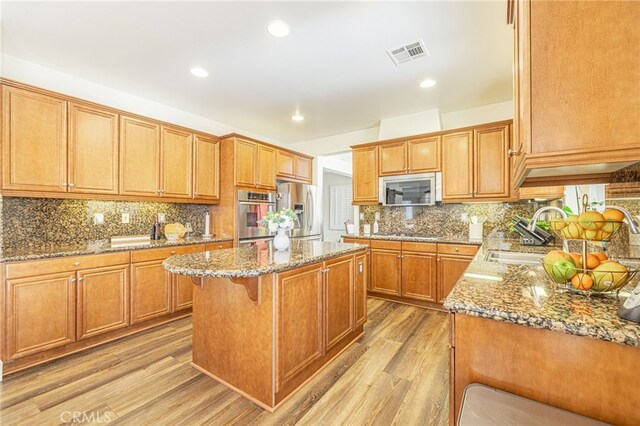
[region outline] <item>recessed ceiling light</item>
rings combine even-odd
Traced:
[[[192,67],[190,71],[192,75],[202,78],[206,77],[210,74],[206,70],[200,67]]]
[[[435,80],[431,79],[426,79],[420,83],[420,87],[423,88],[429,88],[435,86],[437,82]]]
[[[302,121],[304,120],[304,116],[298,113],[292,116],[291,119],[295,121]]]
[[[268,25],[267,30],[272,36],[277,37],[284,37],[288,35],[290,31],[290,28],[288,24],[282,21],[273,21]]]

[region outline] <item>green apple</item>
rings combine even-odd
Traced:
[[[572,260],[558,260],[552,264],[551,271],[551,276],[554,281],[558,283],[566,283],[570,281],[578,272],[576,266]]]

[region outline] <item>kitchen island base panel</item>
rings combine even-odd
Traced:
[[[591,338],[524,326],[460,313],[451,314],[451,342],[450,373],[452,412],[451,424],[455,424],[458,418],[464,390],[469,384],[477,383],[503,390],[536,401],[612,424],[625,425],[640,424],[640,413],[636,408],[640,406],[640,375],[635,374],[640,356],[640,348]]]
[[[365,333],[363,324],[353,328],[329,349],[325,348],[325,326],[319,325],[314,332],[318,341],[318,355],[300,361],[299,368],[294,364],[287,364],[289,371],[279,371],[279,363],[288,353],[278,353],[279,349],[294,346],[281,329],[282,309],[303,308],[305,303],[319,307],[313,317],[317,316],[317,324],[323,324],[323,308],[326,289],[321,263],[307,266],[282,274],[266,274],[251,279],[257,281],[258,299],[252,300],[244,285],[235,278],[203,278],[194,289],[193,314],[193,366],[204,373],[272,413],[302,386],[317,374],[342,352]],[[292,294],[300,298],[308,293],[310,298],[296,307],[290,306]],[[308,285],[314,290],[297,293],[295,289],[301,290]],[[299,276],[302,281],[291,282],[286,280],[285,275],[297,280]],[[300,346],[304,345],[305,336],[300,335]],[[280,293],[285,288],[289,288],[288,292]],[[355,274],[353,267],[348,273]],[[297,319],[304,322],[302,316]],[[283,339],[288,343],[283,346]]]

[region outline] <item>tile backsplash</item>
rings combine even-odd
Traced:
[[[2,212],[0,220],[0,242],[3,247],[22,247],[33,245],[56,243],[68,243],[107,239],[115,235],[150,234],[157,213],[166,213],[166,223],[177,222],[190,222],[195,233],[204,233],[204,218],[208,209],[208,205],[145,202],[81,200],[5,197],[0,200]],[[93,219],[94,213],[104,213],[104,225],[94,225]],[[129,213],[131,221],[127,224],[121,224],[121,213]]]

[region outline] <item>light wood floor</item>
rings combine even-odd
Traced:
[[[369,318],[365,336],[343,353],[274,414],[269,413],[191,367],[191,322],[188,318],[20,373],[10,376],[0,383],[0,425],[14,424],[43,425],[71,422],[74,415],[83,424],[165,425],[236,424],[269,425],[362,425],[366,424],[389,425],[445,425],[448,420],[448,320],[445,314],[369,298],[368,303]]]

